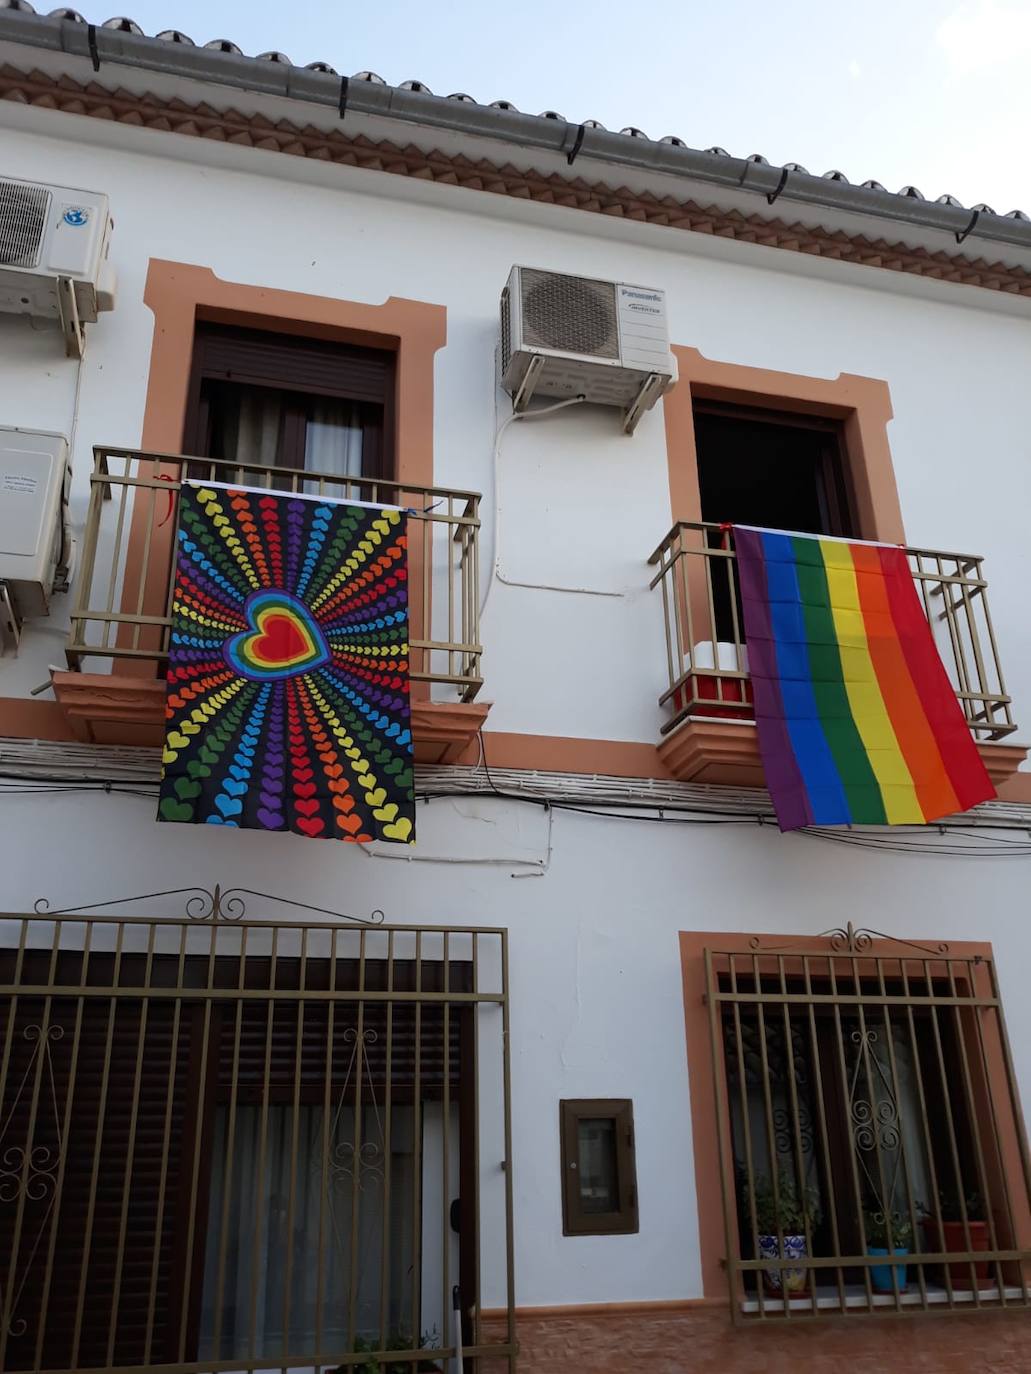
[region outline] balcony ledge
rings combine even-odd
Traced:
[[[678,781],[747,787],[766,787],[754,721],[730,720],[699,715],[688,717],[658,745],[658,751],[663,763]],[[978,749],[993,784],[999,789],[1014,776],[1028,755],[1028,748],[1022,745],[993,742],[978,742]]]
[[[56,670],[52,675],[54,694],[76,738],[86,742],[115,745],[159,746],[163,740],[165,713],[165,683],[159,679],[117,674],[95,674]],[[415,760],[419,763],[437,764],[454,762],[474,742],[489,713],[489,703],[438,702],[415,699],[411,706]]]

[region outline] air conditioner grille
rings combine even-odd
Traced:
[[[50,191],[45,187],[0,180],[0,265],[15,267],[33,267],[37,265],[42,245],[50,199]]]
[[[612,284],[578,277],[524,268],[522,275],[522,319],[523,341],[526,345],[599,358],[619,359],[619,345],[615,290]]]
[[[509,290],[507,286],[502,292],[501,303],[501,360],[500,367],[502,375],[507,371],[511,358],[511,303]]]

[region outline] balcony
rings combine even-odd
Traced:
[[[413,733],[417,761],[451,762],[472,745],[489,709],[475,700],[482,685],[479,625],[479,493],[404,485],[381,479],[359,478],[97,446],[66,654],[69,672],[53,673],[55,694],[79,737],[101,743],[159,744],[164,722],[164,676],[171,624],[172,574],[180,488],[183,478],[226,483],[272,491],[398,505],[408,511],[410,657]]]
[[[664,716],[659,753],[671,773],[680,780],[757,787],[765,786],[755,727],[732,533],[714,524],[677,522],[648,560],[657,569],[650,585],[661,592],[664,613],[667,686],[658,700]],[[926,549],[906,548],[909,565],[943,663],[992,781],[997,787],[1016,772],[1028,750],[1005,741],[1016,729],[999,659],[980,557]]]

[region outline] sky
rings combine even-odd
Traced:
[[[98,24],[123,5],[148,35],[176,27],[198,42],[229,37],[248,55],[278,48],[299,65],[322,59],[346,75],[371,69],[393,84],[417,78],[441,96],[462,90],[483,102],[505,98],[527,113],[555,110],[573,122],[593,117],[614,131],[631,124],[654,138],[674,133],[694,147],[720,146],[741,157],[758,151],[774,163],[796,161],[818,175],[834,167],[856,182],[874,177],[894,192],[911,183],[932,200],[947,191],[967,204],[986,202],[999,212],[1031,208],[1031,0],[778,0],[647,0],[522,0],[505,4],[483,0],[373,0],[353,5],[330,0],[78,0],[77,9]]]

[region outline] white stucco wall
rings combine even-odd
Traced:
[[[511,877],[529,871],[512,860],[545,858],[549,833],[543,811],[494,799],[433,802],[420,806],[417,862],[374,859],[348,846],[203,827],[153,826],[153,802],[98,794],[90,797],[0,797],[6,909],[28,911],[43,894],[54,907],[220,880],[362,916],[378,906],[390,922],[509,928],[517,1298],[522,1305],[685,1298],[701,1294],[678,930],[691,928],[789,935],[818,933],[848,920],[916,940],[992,940],[1023,1099],[1031,1101],[1031,1003],[1024,993],[1030,944],[1022,903],[1030,860],[906,856],[779,834],[772,826],[653,824],[558,812],[554,815],[551,862],[543,877]],[[641,1232],[633,1236],[565,1238],[561,1222],[558,1101],[562,1097],[631,1097],[634,1103]],[[499,1147],[496,1114],[491,1111],[481,1149],[485,1189],[497,1202]],[[503,1301],[497,1268],[491,1265],[485,1304]],[[279,909],[252,899],[248,915],[276,916]],[[496,1233],[485,1233],[485,1258],[501,1242]],[[467,867],[430,859],[479,859]]]
[[[1031,1094],[1031,1006],[1023,991],[1031,943],[1022,909],[1029,861],[903,856],[778,835],[772,827],[663,825],[556,813],[550,867],[539,877],[517,862],[547,854],[548,824],[543,812],[495,801],[434,802],[420,812],[418,863],[387,862],[347,848],[278,836],[154,825],[151,802],[124,797],[0,795],[0,847],[8,910],[27,909],[43,893],[57,906],[219,879],[357,913],[381,906],[391,921],[508,926],[511,934],[518,1302],[528,1304],[691,1297],[701,1293],[677,930],[695,928],[807,934],[850,920],[914,938],[994,940],[1025,1099]],[[996,632],[1018,720],[1031,718],[1031,645],[1026,614],[1031,348],[1029,323],[969,289],[939,301],[901,276],[871,274],[869,287],[822,264],[808,277],[788,253],[703,242],[673,231],[616,238],[610,222],[569,211],[530,206],[242,150],[217,150],[236,170],[191,163],[193,143],[133,130],[133,152],[86,142],[81,119],[48,115],[54,138],[13,128],[4,133],[0,172],[108,192],[115,220],[118,308],[90,330],[76,430],[73,520],[81,529],[93,443],[139,443],[153,321],[141,298],[149,257],[201,264],[228,280],[376,303],[393,294],[448,306],[448,344],[436,357],[435,480],[485,492],[484,570],[495,554],[491,499],[497,299],[513,261],[665,288],[674,340],[715,359],[825,377],[848,371],[888,380],[896,413],[890,432],[907,533],[914,543],[986,554]],[[621,436],[615,413],[585,408],[507,430],[500,459],[501,565],[506,579],[586,588],[586,595],[494,586],[482,628],[491,729],[655,742],[664,666],[661,609],[644,561],[671,523],[662,410],[651,412],[631,440]],[[559,1193],[558,1098],[630,1095],[635,1105],[641,1228],[638,1236],[563,1239]],[[55,334],[0,316],[0,423],[68,431],[77,375]],[[0,661],[0,696],[22,696],[62,660],[61,607],[50,622],[30,627],[19,659]],[[436,864],[430,858],[505,860],[496,864]]]
[[[91,328],[83,376],[75,456],[75,517],[81,520],[93,442],[133,445],[140,440],[153,320],[141,297],[150,257],[207,265],[223,279],[375,303],[396,295],[446,305],[449,341],[436,360],[435,475],[437,482],[485,492],[482,569],[493,559],[491,474],[496,398],[492,384],[499,295],[513,261],[661,286],[667,291],[672,339],[714,359],[824,377],[846,372],[883,378],[890,384],[895,416],[889,432],[908,537],[915,545],[986,554],[993,613],[1011,694],[1031,702],[1031,640],[1024,632],[1023,528],[1030,495],[1031,327],[1002,309],[992,293],[955,289],[946,304],[909,290],[904,275],[870,272],[877,286],[857,287],[850,271],[840,281],[799,275],[793,255],[739,245],[729,260],[680,231],[655,231],[653,245],[615,239],[603,217],[536,206],[509,211],[513,203],[469,191],[398,201],[398,179],[333,166],[331,187],[279,178],[327,173],[277,155],[235,150],[240,172],[184,161],[164,154],[194,155],[194,141],[140,131],[132,144],[154,156],[11,130],[4,138],[4,172],[108,192],[115,221],[112,255],[120,278],[117,309]],[[526,733],[654,741],[664,670],[660,599],[647,591],[647,557],[671,524],[662,408],[653,409],[630,440],[621,434],[615,413],[593,406],[507,429],[499,463],[502,569],[508,579],[577,587],[610,595],[572,595],[495,585],[483,622],[485,698],[493,702],[491,728]],[[35,333],[26,319],[0,317],[0,415],[3,423],[67,430],[77,365],[64,360],[56,334]],[[33,630],[18,662],[0,665],[0,690],[14,695],[46,679],[46,664],[60,655],[59,610],[52,626]],[[54,128],[81,138],[83,120],[54,115]]]

